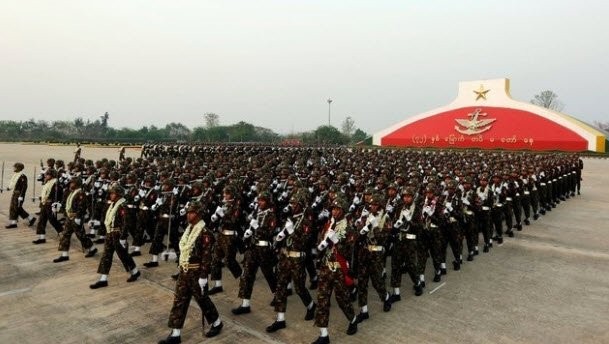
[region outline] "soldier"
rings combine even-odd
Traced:
[[[238,248],[239,222],[241,218],[241,211],[239,201],[235,199],[235,189],[231,186],[226,186],[223,191],[223,206],[218,206],[214,214],[211,218],[213,222],[220,222],[218,236],[218,240],[214,248],[214,252],[212,265],[211,280],[215,282],[214,287],[209,290],[209,294],[212,295],[223,291],[222,282],[222,261],[226,258],[226,264],[234,278],[239,278],[242,273],[242,269],[236,259],[236,256]]]
[[[44,174],[44,184],[41,191],[40,208],[40,217],[38,221],[36,233],[38,235],[38,239],[33,241],[33,244],[41,244],[46,243],[45,235],[47,222],[50,222],[59,235],[62,230],[62,226],[57,217],[57,211],[63,198],[63,189],[57,181],[57,172],[53,169],[47,169]]]
[[[445,239],[443,248],[444,258],[446,255],[446,250],[449,243],[454,257],[453,266],[454,270],[456,271],[460,270],[460,267],[463,262],[462,258],[463,242],[463,231],[460,224],[463,220],[462,218],[463,214],[462,207],[463,207],[461,194],[461,190],[457,188],[457,182],[451,179],[446,182],[446,187],[443,204],[444,212],[446,219],[445,225],[443,226]]]
[[[92,289],[96,289],[108,286],[107,278],[111,268],[113,256],[115,251],[127,272],[131,272],[127,282],[134,282],[140,277],[141,273],[139,272],[133,259],[129,254],[124,244],[120,242],[122,237],[127,230],[127,216],[126,200],[123,196],[124,191],[119,185],[115,185],[108,189],[110,204],[104,217],[105,226],[107,233],[106,239],[104,245],[104,251],[101,258],[97,272],[100,274],[100,279],[89,287]]]
[[[148,234],[148,238],[152,238],[154,234],[153,230],[156,226],[156,220],[155,211],[152,209],[155,205],[158,198],[158,191],[154,189],[154,178],[149,175],[144,178],[143,184],[134,198],[134,204],[139,205],[137,210],[136,221],[136,233],[133,237],[133,241],[134,251],[130,253],[132,257],[141,255],[141,247],[144,243],[144,235]]]
[[[332,206],[332,212],[331,217],[320,232],[317,247],[320,257],[317,309],[315,315],[315,326],[320,327],[320,336],[311,344],[326,344],[330,343],[328,328],[330,305],[330,298],[334,290],[336,294],[336,301],[349,322],[347,335],[354,335],[357,331],[357,320],[350,300],[349,289],[346,283],[347,274],[344,266],[346,259],[349,255],[350,248],[348,244],[348,228],[349,224],[344,214],[348,207],[346,201],[337,198]]]
[[[28,180],[23,171],[24,167],[23,163],[18,162],[14,164],[14,173],[10,180],[9,185],[6,190],[8,191],[13,190],[9,212],[9,224],[4,227],[8,229],[17,228],[17,220],[19,216],[23,219],[28,219],[28,226],[32,226],[35,222],[36,218],[27,213],[23,208],[23,204],[28,186]]]
[[[463,190],[461,199],[463,216],[461,218],[461,225],[464,231],[468,252],[467,261],[473,261],[475,256],[479,254],[479,250],[478,246],[479,240],[479,236],[478,227],[476,223],[476,194],[472,187],[473,187],[473,181],[472,177],[468,176],[464,178],[462,184]]]
[[[503,243],[503,227],[504,207],[506,200],[506,193],[507,191],[504,186],[501,182],[501,178],[498,172],[495,172],[493,178],[493,182],[490,187],[492,196],[491,219],[495,232],[494,241],[495,239],[500,247]]]
[[[442,263],[446,264],[442,259],[442,249],[443,237],[440,229],[443,224],[444,219],[443,214],[442,204],[436,195],[436,185],[430,182],[425,189],[425,198],[422,207],[422,213],[423,229],[421,232],[421,236],[418,259],[419,263],[419,270],[422,273],[420,277],[424,287],[424,273],[428,255],[430,252],[435,273],[433,281],[438,283],[441,279],[442,271]]]
[[[476,204],[475,202],[476,215],[479,231],[481,231],[483,235],[484,245],[483,252],[489,252],[490,248],[492,248],[491,227],[491,209],[493,205],[493,195],[490,187],[488,184],[488,175],[484,173],[480,176],[479,185],[476,189]]]
[[[370,279],[383,305],[383,311],[388,312],[391,308],[391,300],[385,286],[385,280],[383,277],[385,244],[389,237],[393,224],[389,217],[382,207],[383,202],[381,194],[374,194],[370,202],[370,207],[369,214],[361,227],[359,232],[360,236],[359,239],[364,243],[358,247],[358,255],[359,265],[357,273],[358,283],[358,301],[360,308],[360,313],[357,317],[359,323],[369,318],[367,303],[368,295],[368,283]]]
[[[314,316],[316,307],[311,296],[305,286],[306,273],[305,264],[305,257],[308,246],[309,238],[313,233],[313,226],[314,218],[311,212],[304,208],[305,200],[299,197],[292,196],[289,202],[292,214],[287,220],[283,228],[277,235],[275,239],[276,245],[282,245],[277,268],[278,276],[275,307],[277,314],[276,321],[265,329],[268,332],[273,332],[286,327],[285,318],[285,313],[287,305],[288,284],[292,282],[296,293],[307,308],[305,320],[312,320]]]
[[[174,301],[169,317],[168,326],[173,330],[166,339],[159,341],[159,344],[170,344],[181,343],[181,330],[184,324],[191,298],[194,297],[203,314],[202,321],[203,327],[206,319],[212,328],[204,335],[209,338],[214,337],[221,332],[223,325],[217,310],[214,304],[207,293],[208,289],[207,283],[209,274],[211,269],[212,249],[214,241],[213,234],[205,228],[205,224],[201,217],[203,209],[200,202],[192,202],[187,209],[188,225],[180,241],[179,273],[176,285]]]
[[[244,259],[243,273],[240,279],[238,297],[242,299],[241,305],[236,308],[232,309],[232,313],[236,315],[251,313],[250,300],[258,268],[260,268],[273,294],[275,293],[277,284],[276,278],[273,271],[274,253],[271,245],[276,225],[276,220],[274,212],[270,205],[271,195],[267,192],[262,192],[258,197],[258,212],[250,222],[250,227],[244,232],[244,240],[251,240],[252,244],[249,249],[245,252]]]
[[[405,269],[412,281],[416,296],[422,295],[423,291],[422,285],[419,277],[422,272],[418,270],[417,261],[417,237],[422,229],[421,216],[421,207],[415,200],[415,188],[406,186],[402,192],[402,204],[401,209],[396,210],[398,213],[397,219],[393,225],[393,230],[396,234],[396,241],[394,245],[391,263],[392,267],[391,272],[391,286],[393,289],[393,293],[391,297],[391,303],[396,302],[401,300],[400,291],[402,276],[402,270]]]
[[[151,260],[143,265],[148,268],[159,267],[158,255],[162,253],[164,248],[163,242],[166,235],[169,235],[169,240],[171,248],[177,249],[178,244],[177,221],[172,221],[177,213],[177,207],[178,201],[176,198],[177,191],[174,187],[174,183],[172,179],[165,179],[162,183],[162,188],[160,193],[154,204],[150,208],[153,212],[157,212],[157,219],[154,234],[149,252],[151,256]]]
[[[94,246],[92,241],[85,233],[83,226],[83,219],[86,213],[87,207],[87,199],[85,193],[81,188],[82,184],[80,178],[73,178],[70,182],[70,192],[67,197],[65,204],[66,220],[59,244],[59,249],[61,256],[53,260],[54,264],[69,260],[69,251],[72,233],[75,233],[83,248],[88,253],[84,254],[86,258],[92,257],[99,251]]]

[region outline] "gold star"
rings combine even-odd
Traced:
[[[473,92],[477,95],[475,100],[477,101],[478,100],[482,98],[482,99],[487,100],[486,96],[487,94],[490,90],[485,90],[483,85],[480,85],[480,87],[478,91],[474,90]]]

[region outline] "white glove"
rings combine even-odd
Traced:
[[[402,218],[401,217],[395,222],[394,227],[395,228],[399,228],[403,226],[404,222]]]
[[[58,202],[54,202],[53,204],[52,202],[51,209],[53,213],[55,213],[59,212],[61,210],[62,204]]]
[[[215,213],[218,217],[223,218],[225,215],[225,211],[223,207],[219,206],[218,206],[215,211]]]
[[[322,200],[320,196],[316,196],[315,201],[313,201],[317,204],[321,203],[322,201]]]
[[[373,228],[377,226],[378,226],[378,221],[375,215],[370,214],[368,217],[367,221],[371,226]]]
[[[365,207],[362,211],[360,218],[361,217],[368,217],[370,213],[369,212]]]
[[[285,226],[285,230],[291,235],[294,231],[294,225],[293,223],[289,218],[286,222]]]
[[[431,206],[426,206],[423,208],[423,212],[429,215],[432,215],[432,211]]]
[[[317,247],[317,250],[320,252],[326,249],[324,248],[327,248],[328,244],[327,240],[323,240]]]
[[[204,289],[208,282],[207,278],[199,278],[198,281],[200,287],[202,292],[204,292]]]
[[[452,204],[451,202],[447,202],[445,205],[446,209],[450,212],[452,212],[453,211]]]
[[[218,218],[217,214],[213,213],[215,214],[212,214],[211,219],[212,222],[217,222],[219,220],[219,216]]]
[[[108,184],[103,184],[102,186],[102,190],[107,191],[108,189]]]
[[[253,231],[251,229],[247,229],[244,233],[244,239],[250,238],[253,234]]]
[[[139,202],[141,198],[140,197],[139,195],[136,195],[133,200],[135,202]]]
[[[318,219],[321,220],[325,218],[328,218],[330,214],[329,215],[329,211],[326,209],[325,209],[318,215]]]
[[[257,187],[256,185],[252,185],[250,188],[250,191],[255,192],[257,191]]]
[[[82,222],[80,218],[75,218],[74,221],[75,224],[80,226]]]
[[[103,196],[104,191],[102,190],[104,189],[99,189],[97,193],[98,193],[99,196]]]
[[[288,193],[289,192],[285,191],[279,196],[283,199],[286,199],[288,197]]]
[[[18,196],[18,201],[21,202],[23,202],[24,198],[25,197],[21,196],[19,198]]]
[[[366,235],[370,230],[370,224],[366,224],[360,231],[360,235]]]
[[[94,220],[90,220],[90,222],[89,220],[87,224],[89,228],[90,229],[92,229],[90,230],[94,229],[95,225],[95,221]]]
[[[172,192],[174,195],[178,195],[179,191],[178,187],[174,187],[172,191]]]
[[[329,230],[327,233],[326,237],[333,243],[335,244],[338,243],[338,238],[337,233],[333,230]]]
[[[388,212],[393,212],[394,208],[394,206],[390,204],[387,205],[385,210]]]
[[[254,229],[258,229],[259,227],[259,223],[257,219],[252,219],[250,222],[250,226]]]
[[[153,189],[158,191],[160,189],[160,185],[156,185],[153,187],[155,188]]]
[[[471,204],[467,198],[465,198],[462,200],[465,205],[471,205]]]
[[[186,208],[181,208],[179,212],[180,217],[181,216],[185,216],[186,214]]]
[[[353,204],[358,205],[361,203],[361,199],[357,196],[356,195],[353,199]]]
[[[146,194],[146,190],[142,189],[140,189],[138,193],[138,194],[140,197],[144,197]]]
[[[313,193],[314,192],[314,188],[313,187],[309,187],[308,189],[309,193]]]
[[[285,240],[286,235],[285,230],[281,230],[283,231],[280,231],[277,235],[275,239],[277,242],[282,241],[284,238]]]
[[[94,182],[94,187],[96,188],[100,188],[101,186],[101,182],[97,181]]]
[[[351,212],[355,211],[356,207],[356,206],[355,204],[351,204],[349,208],[349,212]]]
[[[355,185],[355,179],[353,178],[349,178],[349,182],[351,185]]]

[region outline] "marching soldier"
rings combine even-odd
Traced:
[[[273,332],[286,327],[285,318],[285,313],[287,305],[288,284],[292,282],[296,293],[300,298],[303,304],[307,309],[306,314],[304,319],[308,321],[313,319],[316,307],[311,296],[305,286],[306,273],[305,264],[305,257],[308,246],[309,238],[313,233],[313,225],[314,219],[312,213],[303,208],[306,201],[296,196],[292,196],[289,202],[293,214],[287,220],[283,228],[277,235],[275,239],[277,245],[282,245],[277,268],[278,281],[277,286],[275,308],[277,315],[276,321],[265,329],[268,332]]]
[[[463,190],[461,203],[463,204],[462,210],[464,215],[461,218],[461,224],[465,234],[468,252],[467,261],[473,261],[475,256],[479,254],[479,250],[478,246],[479,242],[479,234],[478,227],[476,223],[476,194],[472,187],[473,187],[473,179],[469,176],[464,178],[462,184]]]
[[[212,222],[220,222],[216,245],[215,245],[212,265],[211,280],[215,282],[214,287],[209,290],[209,294],[212,295],[223,291],[222,282],[222,261],[226,258],[226,264],[234,278],[239,278],[242,273],[242,269],[236,259],[236,256],[238,248],[239,222],[241,218],[241,207],[239,202],[235,197],[236,192],[233,186],[226,186],[223,191],[223,206],[218,206],[212,217]]]
[[[320,263],[317,301],[317,309],[315,315],[315,324],[320,330],[320,336],[311,344],[326,344],[330,343],[328,328],[330,305],[330,298],[334,290],[336,294],[336,301],[349,322],[347,335],[356,334],[358,321],[350,301],[349,289],[346,283],[348,267],[346,267],[346,259],[349,255],[350,247],[348,243],[350,237],[355,235],[348,233],[348,223],[344,213],[348,207],[347,203],[341,199],[337,199],[332,206],[332,213],[330,218],[319,233],[319,243],[317,247],[320,257]]]
[[[83,219],[85,216],[87,208],[87,198],[84,191],[81,189],[82,183],[80,178],[73,178],[70,182],[70,192],[67,197],[65,204],[66,220],[59,244],[59,249],[61,256],[53,260],[54,264],[69,260],[69,251],[72,234],[75,233],[82,246],[83,250],[86,251],[85,258],[93,257],[99,251],[94,246],[92,241],[85,233],[83,226]]]
[[[460,267],[463,262],[462,258],[463,244],[463,232],[460,224],[463,220],[462,201],[461,190],[457,188],[457,184],[456,181],[451,179],[446,182],[446,188],[443,203],[444,212],[446,219],[445,225],[442,227],[444,230],[445,243],[442,251],[445,257],[448,244],[450,244],[451,249],[454,258],[453,263],[453,267],[455,271],[460,270]]]
[[[236,308],[232,309],[232,313],[236,315],[251,313],[250,300],[258,268],[260,268],[273,294],[275,294],[277,283],[275,275],[273,271],[274,255],[272,247],[273,234],[276,227],[276,220],[274,212],[269,203],[271,199],[269,192],[262,192],[258,197],[258,212],[250,222],[250,227],[244,232],[244,240],[251,240],[251,245],[244,255],[243,272],[240,279],[238,297],[242,299],[241,305]]]
[[[492,237],[491,233],[492,229],[491,220],[491,209],[493,205],[493,194],[489,185],[488,184],[488,175],[484,172],[479,179],[479,185],[476,189],[476,214],[478,226],[483,235],[484,245],[483,252],[489,252],[490,248],[492,248]]]
[[[423,202],[422,211],[423,230],[421,232],[421,236],[418,259],[419,263],[419,270],[421,273],[420,280],[425,287],[424,273],[428,255],[431,254],[434,270],[434,282],[440,282],[442,273],[442,263],[446,264],[442,259],[442,255],[443,237],[440,229],[443,224],[443,211],[441,203],[436,195],[436,185],[430,182],[425,189],[425,197]]]
[[[505,214],[503,209],[506,201],[506,190],[501,182],[501,178],[497,171],[493,177],[493,182],[490,187],[492,196],[491,220],[494,228],[495,234],[494,238],[500,247],[503,243],[503,218]]]
[[[127,272],[130,272],[130,276],[127,280],[129,283],[137,280],[141,274],[138,270],[134,261],[127,251],[126,245],[120,242],[122,237],[127,230],[126,226],[128,217],[126,205],[127,201],[123,196],[123,190],[118,184],[108,189],[110,204],[104,217],[105,226],[107,233],[106,239],[104,245],[104,251],[101,258],[97,272],[100,274],[100,279],[89,287],[92,289],[96,289],[108,286],[107,278],[111,268],[113,256],[115,251]]]
[[[145,244],[144,235],[147,234],[149,238],[152,238],[154,234],[154,229],[156,226],[156,220],[155,211],[152,209],[156,204],[158,197],[158,192],[154,187],[154,180],[152,176],[146,176],[143,182],[143,186],[139,189],[138,193],[134,198],[134,204],[138,206],[136,218],[136,235],[133,236],[133,241],[134,251],[130,253],[132,257],[137,256],[141,256],[141,247]]]
[[[422,272],[418,270],[417,261],[417,236],[420,232],[422,227],[421,218],[421,207],[415,200],[415,188],[406,186],[402,192],[402,206],[393,225],[393,230],[396,234],[396,240],[391,261],[392,268],[391,273],[391,286],[393,289],[393,293],[391,297],[391,303],[396,302],[401,300],[400,291],[402,276],[402,270],[405,269],[413,283],[416,297],[422,295],[423,291],[422,285],[419,277]]]
[[[28,180],[25,174],[23,173],[24,167],[23,163],[18,162],[14,164],[14,173],[10,180],[9,185],[6,190],[8,191],[13,190],[9,212],[9,224],[4,227],[8,229],[17,228],[17,220],[19,216],[23,219],[28,219],[28,226],[32,226],[35,222],[36,218],[27,213],[23,208],[23,205],[28,185]]]
[[[201,217],[203,209],[201,203],[192,201],[187,210],[188,225],[180,241],[179,274],[176,284],[174,301],[169,317],[168,326],[173,330],[166,339],[159,341],[159,344],[172,344],[181,343],[181,330],[184,324],[191,298],[194,297],[203,314],[202,321],[202,326],[207,322],[212,328],[204,335],[209,338],[217,336],[221,332],[223,325],[217,310],[208,293],[208,279],[211,268],[212,250],[214,241],[213,234],[205,228],[205,224]]]
[[[369,214],[359,232],[360,236],[359,240],[363,240],[363,245],[360,245],[358,254],[359,264],[357,273],[358,285],[358,301],[360,308],[360,313],[358,316],[358,322],[361,322],[369,318],[367,303],[368,295],[368,283],[370,279],[380,299],[383,303],[383,311],[388,312],[391,308],[391,301],[385,286],[385,279],[383,278],[384,256],[385,244],[389,237],[393,224],[388,216],[382,207],[382,202],[380,194],[374,194],[370,202],[370,209]]]
[[[33,244],[41,244],[46,243],[46,238],[45,240],[47,222],[50,222],[59,235],[62,230],[62,226],[57,217],[57,211],[60,207],[60,203],[63,199],[63,189],[57,181],[57,172],[53,169],[47,169],[44,174],[44,182],[41,193],[40,206],[40,217],[38,221],[36,233],[38,235],[38,239],[33,241]]]

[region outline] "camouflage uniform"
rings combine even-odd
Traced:
[[[229,270],[235,279],[242,275],[242,269],[236,259],[239,239],[237,235],[239,234],[238,227],[241,216],[241,211],[239,202],[233,199],[227,203],[224,217],[220,219],[220,227],[217,236],[217,241],[214,247],[214,251],[211,274],[211,280],[221,280],[222,276],[222,260],[226,258],[226,264]]]
[[[420,235],[422,227],[421,218],[421,207],[414,199],[410,205],[403,205],[399,212],[398,219],[393,223],[397,238],[394,247],[391,262],[392,267],[390,284],[392,288],[401,288],[402,274],[404,268],[415,286],[420,285],[419,275],[424,272],[418,269],[417,260],[417,239]],[[410,194],[414,197],[414,190],[409,190]]]
[[[107,235],[104,245],[104,251],[101,258],[97,272],[100,274],[108,275],[111,269],[113,257],[115,250],[126,271],[128,272],[134,269],[136,265],[133,259],[129,254],[126,248],[120,243],[121,237],[126,231],[127,212],[128,212],[124,202],[123,204],[120,200],[115,203],[111,203],[109,208],[121,202],[114,214],[114,218],[111,222],[111,228],[106,227],[107,231]],[[104,217],[108,215],[108,210]]]
[[[72,201],[71,205],[66,202],[66,214],[67,216],[64,229],[61,236],[59,244],[59,251],[69,251],[72,233],[75,233],[78,239],[81,243],[83,249],[87,249],[92,248],[93,244],[90,238],[85,233],[82,222],[87,210],[87,199],[85,193],[80,189],[76,189],[68,194],[68,200],[71,199]],[[77,218],[81,223],[79,224],[76,223]]]
[[[20,217],[26,220],[30,215],[23,209],[23,205],[27,190],[28,186],[28,180],[25,174],[22,174],[17,180],[12,193],[9,212],[9,220],[16,220]],[[20,197],[23,200],[19,200]]]
[[[50,222],[53,227],[57,232],[59,234],[63,229],[61,223],[58,221],[57,216],[52,209],[52,204],[56,202],[61,202],[63,198],[63,190],[61,186],[58,182],[56,178],[54,178],[46,182],[49,183],[54,183],[50,191],[50,193],[46,199],[41,199],[40,206],[40,214],[39,219],[37,225],[36,234],[41,235],[46,234],[46,228],[47,222]]]
[[[207,286],[205,286],[205,292],[202,291],[198,281],[201,278],[207,279],[209,273],[211,268],[212,250],[214,240],[212,234],[204,228],[205,224],[202,220],[197,225],[204,227],[198,236],[188,257],[180,257],[180,264],[179,273],[176,284],[174,300],[172,308],[169,316],[168,327],[180,329],[183,328],[184,323],[191,299],[193,295],[204,316],[202,320],[203,327],[206,319],[209,325],[217,320],[219,316],[217,309],[207,293]],[[190,225],[186,230],[185,235],[186,236],[194,226]],[[188,239],[183,236],[181,243]]]

